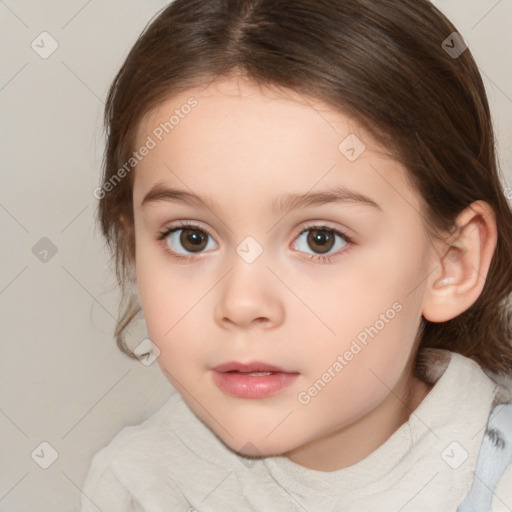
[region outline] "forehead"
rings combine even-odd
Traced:
[[[235,136],[238,127],[254,131],[266,122],[270,124],[278,120],[283,128],[281,137],[289,133],[295,137],[309,135],[313,132],[320,134],[319,138],[327,135],[329,141],[335,144],[340,134],[358,132],[369,143],[371,138],[356,121],[320,100],[306,96],[295,91],[271,85],[260,85],[236,75],[219,78],[208,84],[202,85],[173,95],[159,104],[144,116],[140,122],[136,132],[137,142],[141,142],[163,123],[171,121],[170,131],[175,138],[184,132],[189,132],[181,126],[189,124],[198,135],[209,130],[209,137],[214,138],[221,129],[225,132],[230,128]],[[372,146],[379,146],[376,141],[371,140]],[[193,122],[200,116],[200,123]],[[271,134],[268,125],[265,132]],[[258,133],[261,142],[263,133]],[[386,148],[379,147],[384,153]]]
[[[358,186],[368,190],[384,183],[375,165],[383,172],[392,166],[395,180],[403,180],[404,172],[400,165],[351,118],[322,102],[289,90],[262,87],[239,77],[221,78],[208,85],[190,89],[166,100],[142,119],[137,132],[137,148],[151,137],[156,145],[136,168],[134,197],[141,201],[144,193],[157,182],[188,188],[199,194],[209,194],[220,189],[226,198],[236,190],[238,195],[262,193],[270,191],[304,192],[319,184],[324,188],[331,185]],[[354,137],[366,148],[357,160],[351,162],[343,152],[347,138]],[[392,189],[387,185],[386,195],[392,195]]]

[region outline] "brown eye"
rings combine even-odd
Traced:
[[[180,229],[181,233],[180,238],[180,243],[185,250],[191,252],[199,252],[203,250],[208,243],[208,234],[203,231],[193,228],[187,228],[185,229]]]
[[[314,250],[315,252],[323,254],[330,251],[333,247],[335,243],[335,236],[333,232],[325,230],[318,230],[310,230],[307,238],[307,242],[310,248]]]
[[[180,243],[184,249],[190,252],[198,252],[202,251],[206,247],[208,240],[209,235],[206,233],[194,228],[188,228],[184,229],[180,229],[181,233],[180,238]]]
[[[344,249],[352,243],[351,239],[343,233],[335,229],[325,226],[320,225],[318,226],[313,226],[303,230],[297,238],[294,244],[296,249],[301,252],[308,253],[310,257],[327,258],[335,255]]]
[[[166,251],[177,256],[184,256],[201,253],[216,247],[216,244],[212,236],[206,231],[195,225],[182,225],[170,228],[159,235],[158,240],[162,242]]]

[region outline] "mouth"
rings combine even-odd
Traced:
[[[214,383],[218,386],[220,390],[229,395],[242,398],[262,398],[274,395],[278,393],[285,388],[292,384],[300,373],[288,371],[276,366],[265,363],[257,362],[245,364],[237,362],[229,362],[217,366],[212,369],[212,376]]]

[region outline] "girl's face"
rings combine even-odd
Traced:
[[[286,454],[292,460],[312,468],[328,470],[349,465],[369,454],[403,423],[428,390],[425,384],[412,377],[412,362],[416,349],[415,338],[420,324],[426,279],[431,271],[432,248],[423,228],[419,197],[407,182],[404,167],[387,157],[350,119],[317,101],[290,93],[285,96],[232,77],[171,98],[145,117],[138,130],[137,145],[140,161],[136,167],[133,195],[135,218],[137,284],[150,338],[160,352],[158,364],[195,414],[231,448],[249,455]]]

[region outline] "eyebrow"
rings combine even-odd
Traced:
[[[375,201],[363,194],[348,189],[343,187],[335,187],[315,192],[311,192],[303,194],[286,194],[272,202],[272,212],[277,215],[289,212],[302,207],[307,207],[338,203],[354,203],[366,205],[381,211],[383,210]],[[206,208],[215,212],[219,210],[218,204],[208,196],[202,197],[194,193],[185,190],[174,188],[170,188],[162,184],[156,184],[145,195],[141,203],[141,207],[150,203],[163,201],[168,202],[181,202],[201,208]]]

